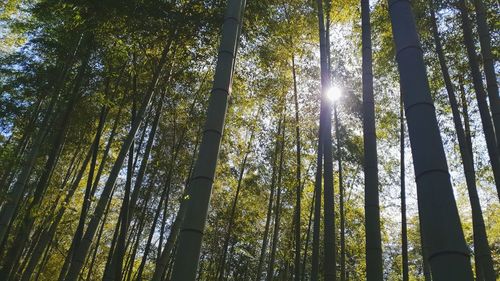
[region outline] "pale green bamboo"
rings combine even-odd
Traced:
[[[180,232],[171,281],[186,281],[195,280],[199,259],[201,247],[211,193],[224,125],[229,96],[231,91],[231,86],[242,15],[246,0],[229,0],[222,29],[222,35],[212,92],[210,96],[205,125],[198,155],[190,184],[188,195],[183,198],[187,204],[187,208]]]

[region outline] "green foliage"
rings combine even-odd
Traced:
[[[53,280],[60,274],[78,225],[90,170],[84,159],[91,150],[102,110],[107,110],[103,132],[98,144],[94,181],[95,189],[84,225],[89,223],[107,178],[130,128],[131,120],[150,87],[154,90],[154,97],[135,139],[133,183],[137,180],[140,162],[148,161],[135,210],[128,210],[131,217],[123,272],[133,277],[138,271],[152,230],[151,250],[145,258],[143,280],[151,278],[159,256],[171,232],[199,145],[212,80],[225,1],[215,0],[193,1],[102,1],[8,0],[0,3],[0,206],[5,206],[8,195],[39,138],[43,140],[33,160],[21,202],[5,242],[0,248],[0,266],[7,264],[7,253],[17,245],[24,219],[33,217],[34,221],[18,254],[13,274],[24,274],[39,238],[54,225],[55,229],[36,264],[30,280]],[[311,1],[264,1],[248,1],[211,202],[202,250],[199,274],[200,280],[216,280],[238,180],[240,168],[248,145],[250,150],[237,204],[229,247],[226,273],[228,280],[253,280],[257,272],[273,175],[279,169],[274,149],[279,141],[278,123],[284,120],[281,212],[274,280],[292,278],[296,178],[295,129],[299,127],[302,150],[301,170],[303,185],[301,212],[302,256],[306,253],[305,280],[310,274],[312,230],[307,253],[305,244],[312,204],[318,139],[319,101],[319,53],[316,8]],[[331,1],[330,18],[332,79],[345,90],[337,105],[340,120],[341,154],[344,167],[347,272],[350,280],[365,280],[365,255],[361,57],[361,31],[358,1]],[[375,107],[382,215],[384,275],[387,280],[400,280],[401,268],[399,210],[399,87],[391,28],[385,0],[372,3]],[[445,1],[438,5],[439,26],[455,86],[463,85],[470,111],[475,165],[484,217],[496,271],[500,273],[500,211],[477,110],[464,51],[457,12],[453,5]],[[469,204],[451,114],[431,36],[427,1],[413,3],[416,14],[432,90],[467,242],[473,247]],[[94,237],[82,274],[83,279],[102,280],[125,193],[126,169],[124,165],[118,178],[102,228],[102,235]],[[423,280],[422,254],[415,187],[411,164],[407,162],[410,280]],[[495,59],[499,57],[497,2],[486,1]],[[150,158],[144,156],[147,139],[161,98],[164,102]],[[295,120],[293,92],[292,59],[295,65],[300,113],[298,125]],[[50,172],[44,168],[60,132],[64,144],[56,152],[56,164]],[[37,183],[47,171],[50,176],[36,206],[29,207],[35,200]],[[336,224],[340,226],[338,172],[335,164]],[[273,205],[271,224],[264,264],[268,264],[276,206]],[[157,84],[151,78],[163,61],[163,66]],[[60,210],[64,214],[59,222],[56,218]],[[171,44],[162,62],[163,50]],[[153,223],[158,208],[158,222]],[[340,157],[335,149],[334,160]]]

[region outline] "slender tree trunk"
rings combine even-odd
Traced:
[[[167,267],[170,263],[170,258],[176,254],[172,252],[174,248],[177,249],[177,241],[179,234],[181,230],[182,223],[185,217],[187,206],[185,198],[189,193],[189,187],[190,181],[192,177],[193,170],[195,163],[195,156],[198,150],[199,141],[197,137],[193,151],[193,155],[191,157],[192,161],[189,170],[184,189],[184,192],[182,196],[181,201],[177,215],[170,229],[171,229],[170,233],[167,239],[166,244],[161,254],[161,257],[157,261],[154,273],[151,281],[160,281]],[[180,141],[184,138],[182,136],[179,141]]]
[[[465,0],[458,0],[458,4],[460,11],[464,40],[468,58],[470,70],[472,75],[474,89],[476,93],[477,101],[482,123],[488,151],[497,189],[498,195],[500,199],[500,160],[497,146],[498,136],[500,134],[500,130],[495,133],[489,109],[486,98],[486,95],[483,83],[474,43],[472,29]],[[494,102],[492,106],[496,106]]]
[[[241,164],[237,184],[235,196],[230,210],[230,215],[225,237],[224,238],[224,242],[218,275],[218,280],[223,281],[225,276],[226,261],[227,257],[227,253],[232,234],[234,221],[236,214],[236,210],[242,183],[244,175],[249,154],[250,154],[254,136],[254,132],[252,129],[251,135],[248,142],[243,160]]]
[[[301,151],[300,128],[299,109],[298,96],[296,71],[295,62],[295,57],[293,54],[292,59],[292,69],[295,111],[296,135],[296,157],[297,161],[296,172],[296,192],[295,215],[295,223],[294,227],[295,235],[295,248],[294,271],[294,280],[299,281],[301,276],[301,262],[300,258],[301,252],[301,240],[300,242],[301,234],[301,198],[302,194],[301,183]]]
[[[165,208],[162,206],[169,204],[169,200],[171,189],[171,184],[172,170],[175,163],[175,155],[171,164],[171,166],[167,178],[166,183],[163,188],[160,197],[160,201],[157,206],[148,236],[148,237],[140,264],[136,274],[136,281],[142,280],[142,276],[150,250],[152,245],[152,241],[155,231],[161,212]]]
[[[320,236],[321,209],[321,198],[322,176],[322,172],[323,152],[322,145],[321,136],[319,136],[318,142],[317,161],[315,180],[314,220],[313,229],[312,255],[311,270],[311,281],[319,281],[319,258]],[[321,135],[321,127],[318,134]]]
[[[412,10],[409,2],[400,0],[391,0],[389,4],[389,13],[391,18],[393,34],[397,52],[397,59],[404,99],[405,109],[414,164],[420,215],[422,226],[424,241],[429,250],[428,260],[432,271],[433,279],[437,281],[446,280],[472,280],[472,271],[469,259],[469,253],[465,241],[455,201],[446,159],[439,130],[433,102],[430,93],[422,50],[420,46]]]
[[[130,224],[142,184],[148,161],[157,129],[163,102],[163,96],[162,94],[155,116],[148,138],[145,151],[141,163],[135,183],[132,195],[126,194],[123,202],[122,209],[123,213],[121,217],[121,227],[118,239],[117,247],[112,257],[112,267],[110,271],[112,275],[114,271],[114,278],[111,274],[111,280],[122,280],[121,275],[123,264],[123,260],[126,250],[127,245],[125,242],[128,228]],[[138,157],[133,162],[133,157],[129,156],[129,172],[132,176]],[[127,179],[127,187],[128,193],[130,193],[131,179]],[[129,155],[133,155],[133,145],[130,150]],[[144,138],[141,138],[141,142],[138,147],[140,147]],[[125,200],[125,198],[130,198],[129,200]]]
[[[6,199],[0,211],[0,241],[4,241],[8,233],[12,219],[25,192],[25,188],[29,178],[36,159],[39,153],[39,149],[42,145],[46,137],[51,117],[46,116],[42,122],[36,138],[33,142],[33,144],[30,150],[21,164],[22,168],[13,186],[7,194]],[[49,106],[53,109],[54,103]],[[52,102],[55,103],[55,97]]]
[[[434,11],[434,5],[433,0],[431,2],[431,19],[433,35],[436,48],[451,107],[461,155],[471,206],[473,222],[474,251],[475,256],[479,263],[480,273],[484,276],[484,280],[493,281],[496,279],[490,250],[480,203],[476,185],[476,180],[472,148],[469,146],[461,119],[459,108],[446,62],[444,53],[439,36],[438,28],[436,22],[436,17]],[[464,116],[469,113],[464,112]]]
[[[472,146],[472,141],[470,125],[469,116],[468,111],[469,113],[468,106],[468,102],[466,96],[465,88],[464,87],[463,82],[460,78],[459,83],[460,91],[461,95],[462,111],[462,115],[464,122],[464,131],[466,142],[467,148],[468,146],[469,151],[473,151]]]
[[[160,259],[161,255],[161,245],[163,245],[163,242],[166,230],[168,217],[168,207],[170,192],[168,192],[165,201],[165,203],[162,210],[161,221],[159,232],[159,240],[158,245],[160,245],[159,249],[156,254],[156,259],[154,260],[158,261]]]
[[[109,153],[111,149],[111,146],[117,133],[118,126],[121,119],[122,109],[122,107],[120,107],[118,112],[115,118],[114,123],[112,127],[111,132],[108,138],[108,140],[100,161],[98,170],[94,180],[93,181],[93,185],[90,194],[90,199],[94,196],[98,186],[108,158],[109,157]]]
[[[469,121],[468,108],[465,90],[462,79],[460,77],[459,79],[459,85],[461,94],[462,104],[462,115],[464,122],[464,132],[466,141],[466,145],[471,153],[473,151],[471,133]],[[474,280],[479,281],[485,280],[484,279],[484,277],[480,274],[482,274],[482,270],[480,268],[480,263],[478,257],[479,256],[474,256],[475,266],[476,279]],[[473,240],[474,238],[474,222],[473,224]],[[474,239],[474,244],[476,243]]]
[[[65,279],[67,281],[76,281],[82,268],[91,244],[105,209],[111,197],[110,196],[116,181],[118,175],[121,169],[127,155],[130,147],[141,124],[154,92],[164,65],[167,59],[172,42],[175,36],[172,34],[164,49],[157,67],[146,91],[140,107],[138,111],[136,119],[123,143],[116,160],[112,168],[97,204],[93,215],[89,223],[86,231],[79,246],[76,250],[72,258],[68,273]]]
[[[166,275],[166,280],[171,280],[171,276],[173,267],[174,260],[172,259],[170,259],[167,270]],[[175,245],[172,251],[172,256],[176,254],[177,247]],[[199,280],[203,280],[201,278],[203,274],[203,272],[201,272]]]
[[[103,106],[101,113],[96,135],[92,144],[93,150],[91,163],[89,169],[84,197],[77,227],[59,275],[59,281],[63,280],[65,276],[72,257],[81,240],[83,233],[84,227],[91,201],[94,178],[94,173],[97,161],[98,153],[98,149],[108,110]],[[106,149],[105,150],[103,158],[100,165],[104,168],[104,163],[111,145],[113,139],[115,135],[120,114],[118,116],[115,120]],[[95,181],[99,181],[100,174],[99,171]]]
[[[48,133],[53,121],[54,109],[58,100],[63,83],[66,78],[68,70],[73,63],[81,46],[82,38],[87,36],[82,35],[76,45],[75,50],[69,58],[65,58],[62,64],[60,73],[54,81],[53,93],[46,110],[30,149],[21,162],[20,166],[22,168],[15,182],[10,190],[7,194],[6,199],[0,211],[0,242],[3,243],[10,229],[11,223],[21,200],[25,192],[26,185],[30,177],[32,169],[35,164],[40,149]]]
[[[171,182],[172,176],[179,152],[183,143],[187,128],[186,128],[179,136],[171,161],[172,163],[168,173],[165,187],[162,192],[160,204],[158,205],[153,222],[141,263],[137,271],[136,278],[137,281],[142,280],[142,273],[146,264],[146,260],[150,249],[154,233],[154,229],[159,218],[162,207],[162,202],[165,201],[165,210],[169,200]],[[174,222],[171,227],[170,235],[167,239],[167,242],[163,251],[159,251],[153,279],[156,278],[161,279],[164,271],[165,267],[169,265],[171,250],[176,242],[186,210],[186,204],[183,196]],[[189,173],[185,189],[187,190],[195,160],[195,154],[198,150],[198,139],[196,139],[196,143],[193,152],[191,167],[189,169]],[[201,85],[191,105],[189,115],[193,114],[198,97],[201,92]],[[184,195],[187,195],[186,190]],[[203,85],[204,81],[200,84]]]
[[[39,222],[39,227],[32,232],[34,233],[29,236],[29,232],[26,232],[25,241],[21,241],[24,243],[30,243],[26,246],[23,246],[15,240],[15,243],[6,256],[13,258],[6,259],[5,265],[5,269],[12,268],[9,276],[9,280],[17,280],[22,276],[23,270],[27,265],[36,248],[36,247],[52,218],[63,195],[62,193],[58,193],[53,203],[46,207],[48,208],[47,212],[48,216]],[[80,160],[76,161],[80,154],[76,152],[70,161],[62,184],[61,185],[61,190],[64,188],[79,165]],[[29,225],[31,229],[35,226],[34,221]],[[24,254],[24,259],[21,258]]]
[[[300,281],[304,281],[306,277],[306,266],[308,255],[308,251],[309,247],[311,230],[312,226],[314,209],[315,201],[315,196],[316,190],[314,190],[313,193],[312,201],[311,202],[311,206],[308,219],[308,226],[305,240],[304,244],[305,244],[304,254],[302,260],[302,265],[301,276]]]
[[[23,160],[21,164],[22,168],[18,176],[16,181],[11,189],[7,194],[6,201],[3,205],[0,211],[0,241],[3,241],[6,237],[8,233],[10,223],[15,218],[17,209],[26,189],[26,185],[29,179],[37,157],[39,154],[39,150],[45,140],[50,128],[54,114],[53,112],[57,102],[58,94],[52,97],[44,118],[40,125],[40,128],[29,152]]]
[[[271,281],[274,277],[275,266],[275,260],[280,229],[281,209],[281,202],[282,180],[282,174],[284,157],[285,143],[285,114],[283,114],[282,128],[280,140],[280,152],[278,168],[277,183],[277,188],[276,201],[274,213],[275,214],[274,225],[274,229],[273,233],[272,244],[268,266],[267,281]]]
[[[158,106],[157,109],[154,120],[149,133],[148,139],[139,170],[136,179],[133,192],[131,196],[129,210],[130,213],[126,222],[126,224],[130,224],[131,219],[134,214],[137,202],[139,196],[139,192],[143,182],[148,162],[149,157],[151,152],[155,137],[159,122],[160,117],[162,110],[163,101],[163,97],[162,97]],[[135,257],[136,248],[135,246],[132,255],[132,259],[131,263],[133,264],[133,260]],[[143,223],[141,222],[140,230],[138,234],[138,241],[143,227]],[[131,276],[131,272],[128,278],[128,280]],[[170,192],[168,188],[167,193]],[[153,228],[154,230],[154,223]]]
[[[336,249],[335,226],[334,198],[333,175],[333,161],[332,146],[331,123],[332,115],[331,106],[328,102],[326,95],[328,90],[331,85],[329,74],[330,69],[329,64],[329,36],[325,29],[324,13],[322,0],[317,0],[319,25],[320,48],[321,70],[321,100],[322,114],[320,114],[320,126],[322,130],[321,135],[323,147],[324,163],[323,161],[324,169],[324,225],[324,275],[325,281],[329,281],[336,280]],[[326,26],[330,25],[328,20]]]
[[[171,226],[171,231],[167,239],[166,244],[159,258],[156,259],[156,263],[154,272],[151,280],[158,281],[162,280],[166,269],[169,264],[173,249],[176,244],[176,241],[181,230],[182,221],[185,216],[186,210],[186,204],[181,203],[176,218]],[[186,192],[185,192],[182,197],[188,196]]]
[[[162,209],[163,204],[164,203],[162,202],[167,200],[165,198],[169,196],[170,190],[170,184],[168,181],[168,184],[164,187],[161,195],[160,196],[160,201],[155,211],[155,213],[151,227],[149,232],[148,237],[144,251],[142,257],[141,262],[139,266],[136,275],[136,279],[134,280],[138,281],[142,280],[142,276],[150,250],[152,241],[155,231],[160,214]],[[165,202],[166,205],[169,202]]]
[[[129,281],[131,280],[134,267],[134,263],[135,259],[141,240],[146,220],[146,213],[151,197],[152,197],[149,191],[143,206],[143,211],[141,216],[139,220],[140,220],[139,225],[136,236],[137,236],[129,259],[128,273],[126,276],[126,280]],[[148,187],[151,191],[153,183],[153,182],[152,180],[151,183],[149,187]]]
[[[90,151],[85,158],[77,175],[71,186],[62,206],[55,217],[54,221],[50,224],[50,228],[42,233],[40,238],[35,247],[35,248],[29,258],[29,261],[23,274],[21,278],[22,281],[28,281],[33,273],[40,259],[54,237],[58,226],[63,216],[72,197],[77,189],[90,160],[92,155]],[[94,147],[92,150],[96,149]]]
[[[279,137],[281,134],[281,117],[278,123],[276,143],[272,157],[272,170],[270,190],[266,219],[266,222],[263,237],[261,249],[258,263],[256,281],[260,281],[261,279],[262,271],[265,259],[268,241],[269,230],[271,222],[272,211],[274,196],[276,180],[276,167],[279,150]]]
[[[133,159],[134,143],[132,143],[129,152],[129,159],[127,176],[127,180],[123,202],[121,208],[123,212],[120,218],[121,222],[120,232],[118,236],[117,245],[113,254],[111,268],[113,276],[110,280],[122,280],[122,276],[123,260],[126,250],[126,238],[129,227],[130,205],[130,191],[132,183],[132,179],[134,171],[134,163]]]
[[[362,34],[363,78],[363,125],[364,147],[364,164],[365,186],[365,217],[366,239],[366,272],[368,281],[379,281],[383,280],[382,256],[380,226],[380,219],[378,175],[378,166],[376,138],[374,101],[373,86],[372,61],[371,26],[370,19],[370,9],[368,0],[361,0],[362,20]]]
[[[405,136],[404,117],[404,113],[403,94],[401,90],[400,103],[400,167],[400,181],[401,189],[400,193],[401,199],[401,225],[402,259],[402,281],[409,281],[408,251],[407,223],[406,210],[406,194],[405,171]]]
[[[491,39],[488,24],[486,18],[486,9],[483,0],[474,0],[473,2],[476,12],[477,31],[479,35],[479,42],[480,42],[484,71],[487,84],[487,90],[489,99],[493,122],[495,128],[497,143],[497,151],[500,151],[500,99],[497,81],[497,77],[494,65],[495,63],[491,48]]]
[[[345,257],[346,259],[345,238],[345,226],[344,203],[344,187],[343,178],[342,155],[342,137],[340,134],[340,123],[338,116],[337,107],[335,104],[334,107],[335,133],[336,134],[337,142],[338,171],[339,190],[340,196],[339,202],[340,222],[340,280],[345,281],[346,276]]]
[[[47,189],[52,175],[59,158],[62,149],[65,141],[65,137],[70,120],[71,115],[80,96],[80,90],[84,79],[84,75],[88,66],[88,61],[91,53],[90,48],[84,58],[83,58],[74,82],[73,88],[70,94],[70,99],[58,123],[58,128],[55,133],[54,137],[54,142],[49,153],[48,159],[44,166],[42,173],[34,191],[33,200],[29,203],[21,222],[18,232],[15,237],[14,242],[8,252],[9,259],[4,263],[0,272],[0,279],[8,280],[11,273],[21,255],[27,241],[32,228],[35,221],[34,212],[42,202],[45,192]],[[15,213],[11,219],[16,218]]]
[[[188,281],[195,280],[201,246],[213,181],[224,124],[228,98],[230,93],[232,77],[233,73],[241,21],[246,0],[228,0],[228,5],[222,31],[221,43],[212,92],[209,102],[206,121],[197,161],[193,173],[193,177],[190,183],[188,205],[180,234],[172,277],[172,281]]]
[[[30,117],[28,124],[24,128],[22,136],[12,153],[14,159],[8,160],[8,163],[3,163],[3,169],[1,174],[0,183],[0,192],[7,193],[9,187],[12,180],[15,175],[15,171],[19,168],[19,162],[23,157],[27,148],[30,139],[37,135],[33,133],[36,124],[40,114],[42,103],[45,97],[39,97],[34,107],[33,112]],[[5,149],[8,147],[9,143],[13,140],[14,134],[9,137],[9,140],[3,143],[2,147],[2,151],[0,151],[0,154],[4,154]]]
[[[130,215],[127,224],[130,224],[130,220],[131,220],[134,213],[137,202],[146,171],[148,165],[148,161],[151,153],[157,130],[163,106],[163,99],[164,95],[162,95],[152,124],[149,132],[148,139],[142,159],[141,164],[138,171],[134,186],[133,192],[131,196],[130,205]]]
[[[103,274],[103,279],[108,277],[111,273],[110,274],[110,269],[112,262],[112,257],[113,257],[112,253],[115,251],[117,243],[118,236],[120,231],[121,223],[122,222],[119,215],[117,222],[114,226],[114,229],[112,238],[111,243],[109,247],[108,254],[107,256]],[[111,200],[110,203],[108,204],[111,204]]]
[[[126,251],[126,236],[129,228],[130,202],[130,195],[134,170],[134,151],[135,141],[133,141],[129,149],[126,181],[124,189],[124,194],[118,220],[120,221],[120,227],[114,230],[118,233],[115,247],[108,254],[110,258],[110,263],[106,267],[104,272],[103,281],[112,280],[121,280],[122,276],[123,258]],[[136,105],[134,100],[132,105],[131,124],[135,123],[136,115]]]
[[[464,171],[466,178],[467,185],[472,214],[474,249],[474,254],[476,261],[476,275],[483,278],[475,278],[479,280],[492,281],[496,280],[496,276],[494,268],[485,225],[477,189],[472,149],[471,144],[470,133],[466,133],[462,125],[458,103],[455,96],[455,94],[452,90],[448,92],[458,138]],[[465,91],[462,91],[463,114],[467,132],[470,131],[469,125],[468,110],[465,100]]]
[[[88,269],[87,276],[85,280],[91,280],[90,277],[93,276],[94,267],[98,251],[99,246],[104,230],[105,225],[109,214],[109,210],[112,202],[108,202],[108,203],[105,210],[103,219],[100,226],[95,244],[94,251],[90,259],[90,263],[88,267]],[[116,189],[114,187],[111,194],[112,197]]]
[[[39,281],[38,280],[46,265],[50,256],[50,252],[52,249],[52,245],[54,237],[52,237],[49,242],[48,246],[46,249],[43,257],[38,270],[35,276],[34,280],[37,281]]]

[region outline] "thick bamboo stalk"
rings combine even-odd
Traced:
[[[222,30],[222,36],[213,88],[209,101],[205,126],[198,156],[190,183],[189,194],[184,198],[188,205],[179,236],[178,247],[171,279],[177,281],[186,281],[195,280],[205,225],[220,145],[231,86],[242,15],[246,0],[229,0]]]
[[[469,259],[469,252],[466,245],[451,184],[447,163],[439,130],[434,106],[431,96],[422,51],[417,33],[415,22],[410,2],[402,0],[389,0],[389,13],[391,18],[393,34],[396,47],[396,56],[404,98],[405,110],[414,163],[415,174],[417,186],[418,202],[424,242],[428,248],[428,260],[431,268],[433,279],[437,281],[446,280],[472,280],[472,271]]]

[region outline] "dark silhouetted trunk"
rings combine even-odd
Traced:
[[[116,244],[114,248],[112,247],[108,254],[110,261],[107,265],[104,271],[103,281],[112,280],[121,280],[122,276],[123,258],[126,251],[126,236],[129,228],[130,202],[130,196],[132,183],[132,179],[134,172],[134,151],[135,141],[133,141],[129,149],[128,158],[128,162],[126,180],[124,188],[124,193],[118,219],[120,222],[119,227],[114,231],[118,233],[116,240]],[[132,126],[135,121],[136,117],[136,105],[134,100],[132,105],[131,124]]]
[[[285,143],[285,133],[286,129],[285,122],[286,114],[283,114],[282,128],[280,140],[280,152],[278,168],[277,179],[277,185],[276,202],[274,210],[274,216],[275,214],[274,223],[274,227],[269,260],[268,266],[267,281],[273,280],[276,265],[275,263],[277,247],[279,240],[280,225],[281,213],[281,203],[282,181],[282,177],[284,157]]]
[[[262,273],[264,263],[267,249],[269,232],[270,228],[272,212],[273,203],[275,190],[276,180],[276,167],[279,150],[280,143],[279,139],[281,134],[281,117],[278,123],[278,125],[276,136],[276,141],[271,163],[272,167],[271,183],[270,187],[270,191],[267,210],[266,221],[263,237],[261,249],[259,259],[257,270],[256,281],[260,281]]]
[[[423,52],[420,46],[413,14],[410,3],[402,0],[393,0],[388,2],[396,50],[396,55],[404,101],[406,117],[411,145],[416,179],[419,210],[424,242],[428,250],[428,260],[431,268],[433,279],[437,281],[447,280],[468,281],[472,280],[472,271],[469,259],[469,254],[462,229],[454,196],[447,164],[436,116],[434,105],[432,100],[423,57]]]
[[[369,0],[361,0],[362,26],[362,34],[363,94],[363,125],[364,147],[364,164],[365,186],[365,218],[366,240],[366,277],[368,281],[383,281],[382,255],[380,225],[379,189],[378,182],[378,161],[376,140],[375,117],[373,86],[372,59],[371,29]]]
[[[54,113],[58,99],[69,69],[72,64],[73,66],[77,54],[81,47],[82,41],[86,41],[87,36],[81,35],[80,39],[76,45],[75,50],[69,58],[64,59],[64,63],[62,63],[60,74],[55,80],[49,82],[54,82],[54,86],[51,88],[53,92],[43,118],[39,125],[39,129],[36,134],[32,142],[32,145],[28,152],[20,163],[21,170],[18,175],[15,182],[10,190],[7,194],[6,199],[0,211],[0,243],[4,244],[13,219],[17,212],[18,206],[25,192],[26,187],[40,150],[53,123]]]
[[[487,84],[487,90],[492,116],[494,126],[496,134],[497,144],[497,154],[500,150],[500,99],[497,81],[497,77],[494,65],[495,63],[491,48],[491,40],[488,23],[486,17],[486,9],[483,0],[473,0],[472,2],[474,5],[476,12],[477,31],[479,35],[484,72]]]
[[[401,199],[401,225],[402,259],[402,281],[409,281],[408,251],[407,223],[406,210],[406,194],[405,171],[405,138],[404,115],[403,94],[401,90],[400,105],[400,158],[400,185],[401,189],[400,193]]]
[[[316,164],[315,183],[315,187],[314,214],[313,235],[312,250],[311,277],[311,281],[319,281],[319,255],[320,239],[321,211],[322,171],[323,154],[321,137],[319,137],[318,144],[317,159]],[[321,129],[320,127],[318,135],[320,135]]]
[[[96,135],[92,144],[92,157],[87,178],[87,183],[81,210],[80,215],[79,222],[69,249],[65,259],[59,276],[59,280],[63,280],[70,262],[75,247],[77,247],[82,235],[85,221],[88,209],[90,205],[91,197],[91,192],[93,183],[95,167],[96,167],[98,154],[98,149],[102,132],[108,111],[104,106],[101,110],[100,117]],[[112,131],[112,136],[114,133]]]
[[[446,62],[444,53],[440,39],[434,9],[433,0],[431,0],[431,22],[435,46],[449,99],[458,140],[459,144],[460,153],[462,160],[464,172],[466,179],[472,214],[473,227],[474,249],[475,257],[479,265],[479,270],[476,270],[476,274],[481,274],[485,281],[493,281],[496,279],[491,254],[489,247],[484,221],[476,185],[476,179],[472,149],[468,144],[464,128],[462,124],[459,107],[454,91],[453,86]],[[465,116],[469,114],[465,111],[464,114],[464,119],[469,119]]]
[[[296,144],[296,159],[297,163],[296,170],[296,188],[295,217],[294,231],[295,247],[294,270],[294,280],[299,281],[301,276],[301,263],[300,259],[301,251],[301,200],[302,193],[301,184],[301,147],[300,132],[299,105],[298,100],[297,79],[295,63],[295,57],[293,54],[292,59],[292,68],[293,84],[294,98],[295,110]]]
[[[22,281],[28,281],[31,277],[40,259],[54,237],[58,226],[64,214],[71,199],[79,185],[89,163],[96,150],[98,150],[98,146],[91,145],[91,149],[85,158],[77,175],[72,184],[66,197],[64,201],[63,207],[60,208],[55,217],[48,230],[43,231],[39,240],[32,253],[29,258],[29,261],[23,274],[21,278]],[[98,126],[98,130],[94,139],[94,144],[96,139],[100,138],[102,128]]]
[[[229,220],[226,231],[226,234],[224,238],[224,242],[223,246],[222,255],[219,267],[218,276],[218,281],[223,281],[225,277],[226,262],[228,249],[232,234],[234,221],[236,214],[236,210],[242,183],[244,175],[249,154],[250,154],[253,140],[254,136],[254,132],[252,129],[251,135],[248,142],[243,160],[240,167],[235,196],[230,210]]]
[[[302,265],[301,276],[300,281],[304,281],[306,277],[306,266],[310,241],[311,231],[312,227],[313,217],[315,202],[315,195],[316,191],[314,188],[311,204],[310,211],[308,219],[308,226],[306,236],[304,243],[305,246],[304,253],[302,260]]]
[[[325,27],[329,26],[328,18],[325,24],[324,15],[323,4],[321,0],[317,0],[317,9],[319,26],[320,48],[321,76],[321,105],[320,124],[324,159],[323,163],[324,193],[324,262],[324,275],[325,281],[329,281],[336,280],[336,249],[335,226],[334,198],[333,175],[333,163],[331,125],[332,114],[331,105],[328,101],[327,92],[331,86],[330,76],[329,55],[329,35]],[[327,12],[327,19],[330,13]]]
[[[36,210],[42,202],[53,172],[58,161],[64,144],[67,131],[74,108],[81,95],[81,88],[84,81],[84,76],[88,68],[88,63],[91,52],[90,47],[82,60],[73,83],[73,86],[69,95],[69,100],[64,109],[64,113],[60,116],[57,125],[53,138],[53,142],[39,180],[32,195],[33,199],[27,206],[24,217],[21,221],[21,224],[12,245],[8,251],[7,256],[11,257],[3,264],[0,273],[0,279],[8,280],[11,272],[15,266],[21,255],[27,241],[35,220],[34,214]],[[17,217],[14,213],[11,219]]]
[[[171,34],[170,38],[163,50],[162,55],[155,70],[152,78],[145,93],[139,109],[134,123],[131,127],[121,147],[116,160],[111,170],[95,209],[86,231],[80,243],[79,247],[75,249],[65,281],[76,281],[81,271],[97,229],[106,207],[111,198],[110,196],[116,182],[117,177],[121,170],[129,149],[141,124],[154,93],[157,86],[160,75],[165,64],[175,35]]]
[[[176,246],[177,241],[186,212],[187,205],[185,200],[184,200],[189,193],[189,184],[192,177],[193,170],[195,163],[195,156],[198,151],[199,140],[197,137],[191,158],[192,160],[186,180],[184,189],[184,193],[182,194],[181,201],[178,212],[175,219],[170,228],[171,230],[159,259],[157,260],[154,273],[151,281],[160,281],[162,277],[170,263],[171,258],[176,253],[172,253],[173,249],[177,249]],[[181,143],[183,137],[181,137],[178,143]]]
[[[334,110],[335,130],[337,145],[338,169],[339,194],[339,198],[340,228],[340,281],[346,281],[346,267],[345,262],[346,256],[345,233],[344,194],[343,170],[342,163],[342,137],[340,134],[340,121],[338,117],[337,107],[338,106],[334,105]]]
[[[471,24],[468,13],[468,11],[465,0],[458,0],[458,5],[460,10],[460,14],[465,45],[467,53],[469,65],[471,73],[479,111],[481,118],[489,156],[496,184],[498,195],[500,199],[500,163],[497,145],[498,137],[500,133],[500,129],[495,133],[488,105],[485,91],[475,48]]]
[[[95,244],[92,255],[90,258],[90,263],[88,267],[88,269],[87,276],[85,280],[91,280],[90,277],[93,276],[94,268],[100,243],[104,230],[107,218],[109,214],[109,210],[112,202],[108,202],[108,203],[105,210],[103,219],[100,226]],[[112,197],[116,189],[114,187],[111,194]]]

